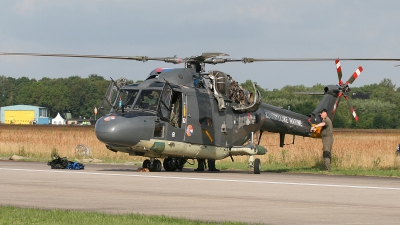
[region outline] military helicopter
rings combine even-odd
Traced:
[[[95,127],[97,138],[104,143],[108,149],[150,158],[145,160],[142,166],[156,172],[162,170],[162,164],[166,171],[181,170],[188,159],[221,159],[241,155],[249,155],[249,167],[258,175],[261,170],[260,159],[253,156],[266,154],[267,149],[259,144],[263,131],[280,133],[280,146],[283,147],[286,134],[317,138],[320,137],[320,129],[315,132],[310,132],[310,127],[314,124],[320,122],[319,111],[324,108],[329,110],[329,115],[332,120],[342,95],[348,101],[349,86],[363,70],[360,66],[349,80],[343,83],[340,62],[336,60],[339,79],[339,85],[330,85],[325,87],[323,99],[310,115],[303,115],[261,102],[261,96],[254,82],[252,90],[247,90],[242,87],[228,74],[217,70],[205,71],[205,64],[214,64],[237,61],[237,59],[225,58],[218,58],[227,55],[222,53],[202,53],[204,54],[183,59],[175,57],[161,59],[163,61],[175,64],[185,62],[185,68],[157,68],[150,73],[146,80],[139,84],[127,84],[124,79],[111,82],[105,98],[100,108],[110,107],[110,113],[98,120]],[[261,60],[251,58],[245,58],[239,60],[246,63]],[[349,102],[350,109],[354,117],[358,121],[357,115]],[[160,59],[143,57],[143,61]],[[163,163],[158,158],[164,158]],[[255,136],[259,131],[259,137]]]
[[[328,110],[328,115],[333,121],[340,99],[344,97],[355,120],[358,121],[358,117],[350,103],[349,98],[350,86],[362,71],[361,65],[346,82],[342,82],[342,73],[339,59],[319,58],[297,59],[288,59],[226,58],[224,53],[212,52],[186,58],[170,57],[161,58],[142,56],[114,56],[92,55],[23,53],[4,53],[0,55],[18,55],[118,59],[133,60],[145,62],[150,60],[176,64],[184,63],[184,68],[157,68],[150,72],[146,80],[138,84],[128,84],[127,79],[123,78],[115,80],[111,79],[109,87],[99,109],[106,113],[98,119],[95,126],[95,132],[98,140],[104,143],[109,150],[116,152],[125,152],[132,156],[148,157],[143,162],[142,167],[154,172],[160,172],[163,168],[167,171],[181,171],[185,163],[191,159],[207,159],[220,160],[228,157],[249,155],[249,167],[255,174],[259,174],[261,170],[261,160],[254,156],[266,154],[267,149],[259,144],[264,131],[280,134],[280,146],[283,147],[286,135],[293,135],[293,144],[295,135],[314,138],[321,138],[320,129],[310,133],[310,127],[320,122],[319,111],[324,108]],[[229,62],[239,62],[248,63],[262,61],[336,61],[339,84],[327,85],[322,92],[312,94],[322,94],[323,98],[314,110],[307,115],[303,115],[295,112],[271,105],[262,102],[260,93],[255,82],[251,90],[246,90],[228,74],[217,70],[205,71],[205,64],[217,64]],[[345,60],[391,60],[389,59],[363,59],[354,58]]]

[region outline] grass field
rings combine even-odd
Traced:
[[[231,225],[241,225],[247,223],[231,222],[211,222],[190,220],[179,218],[175,218],[164,216],[151,216],[139,214],[126,214],[118,215],[95,212],[88,212],[65,210],[48,210],[29,208],[20,208],[9,206],[0,206],[0,224],[21,225],[34,224],[47,225],[64,224],[85,225],[90,224],[103,225],[116,224],[120,225],[125,224],[131,224],[150,225],[154,224],[171,225],[214,225],[218,224]]]
[[[24,156],[31,160],[40,161],[50,160],[52,150],[57,150],[60,156],[73,159],[77,157],[75,153],[75,147],[80,144],[88,146],[92,152],[92,157],[111,163],[136,162],[143,162],[143,157],[132,157],[125,153],[115,153],[109,150],[96,138],[93,126],[64,126],[0,125],[0,155],[5,158],[14,155]],[[336,170],[390,170],[400,171],[400,156],[396,156],[396,148],[400,141],[400,130],[335,130],[332,157],[332,167]],[[284,168],[317,169],[322,168],[322,144],[320,139],[305,138],[296,136],[295,145],[291,144],[293,136],[287,134],[285,142],[286,144],[283,148],[279,148],[279,135],[265,132],[260,144],[268,149],[267,155],[257,156],[261,161],[264,170],[271,168]],[[217,162],[217,166],[223,169],[236,166],[230,162],[230,157]],[[234,157],[236,164],[246,165],[248,161],[248,156]]]

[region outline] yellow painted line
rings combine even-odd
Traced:
[[[210,140],[212,143],[213,141],[213,139],[209,133],[206,129],[203,129],[203,130],[206,134]]]

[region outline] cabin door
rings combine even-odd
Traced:
[[[160,99],[157,111],[160,117],[160,121],[156,126],[160,130],[164,130],[164,138],[167,140],[184,141],[184,126],[182,125],[183,117],[183,102],[182,93],[178,91],[174,91],[170,85],[167,82],[164,86]]]

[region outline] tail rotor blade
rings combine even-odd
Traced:
[[[341,79],[342,79],[342,71],[339,58],[336,60],[335,61],[336,67],[338,75],[339,85],[342,85],[343,83]]]
[[[353,116],[356,121],[357,123],[358,121],[358,117],[352,105],[351,105],[349,100],[347,100],[348,105]]]
[[[352,84],[353,83],[355,79],[357,79],[360,74],[363,70],[363,69],[360,65],[358,68],[352,75],[348,80],[346,83],[347,84],[351,83],[349,84]]]
[[[332,112],[332,114],[335,114],[336,110],[338,106],[339,101],[342,96],[342,92],[339,92],[338,96],[334,105]]]

